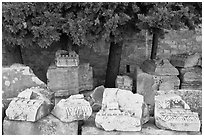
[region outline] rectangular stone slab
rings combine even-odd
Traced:
[[[9,120],[6,118],[4,119],[3,124],[3,131],[4,135],[77,135],[78,133],[78,122],[64,123],[52,115],[51,114],[36,122],[32,122],[16,121]]]
[[[111,131],[108,132],[98,128],[95,125],[94,118],[95,120],[95,113],[93,113],[91,117],[87,120],[83,122],[85,123],[82,125],[82,135],[199,135],[202,133],[198,132],[182,132],[167,130],[157,128],[154,124],[154,119],[155,118],[151,117],[149,122],[143,125],[142,126],[142,130],[138,132],[132,132]]]

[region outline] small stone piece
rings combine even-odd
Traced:
[[[188,56],[188,58],[186,59],[184,67],[186,68],[191,67],[195,67],[193,66],[197,65],[198,62],[200,57],[201,57],[199,53],[195,53],[195,54]]]
[[[149,74],[154,74],[155,73],[156,65],[154,60],[145,60],[141,66],[142,71]]]
[[[179,131],[200,131],[200,121],[198,115],[198,113],[192,112],[191,113],[190,108],[181,98],[181,97],[175,94],[162,94],[164,95],[159,95],[155,97],[155,122],[157,127],[161,128],[174,130]]]
[[[160,62],[159,61],[155,70],[155,73],[158,75],[172,76],[173,75],[179,75],[179,73],[177,69],[166,59],[162,59]]]
[[[78,120],[85,120],[89,118],[90,117],[92,113],[92,109],[88,101],[87,101],[82,98],[84,96],[82,95],[73,95],[66,99],[61,99],[57,105],[54,108],[51,113],[57,117],[63,122],[70,122]]]
[[[96,87],[92,93],[91,95],[90,95],[94,102],[92,106],[93,111],[99,111],[100,108],[101,110],[103,95],[103,93],[105,89],[106,88],[102,85],[103,86]]]
[[[128,76],[117,76],[115,83],[116,88],[128,90],[132,91],[133,83],[133,79]]]

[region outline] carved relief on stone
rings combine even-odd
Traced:
[[[38,87],[33,87],[26,89],[19,94],[18,97],[14,98],[10,103],[6,111],[6,115],[8,118],[9,119],[13,120],[30,121],[34,122],[49,114],[51,110],[53,107],[54,103],[52,99],[53,95],[54,94],[50,93],[49,92],[47,89]]]
[[[55,55],[56,61],[57,62],[55,62],[58,67],[63,67],[78,66],[79,64],[79,56],[73,51],[67,52],[69,51],[63,50],[58,50]]]
[[[71,122],[77,120],[84,120],[88,119],[91,115],[92,113],[92,109],[88,101],[84,100],[84,96],[79,94],[77,95],[73,95],[68,98],[69,99],[64,99],[60,100],[60,101],[55,107],[52,111],[52,114],[59,118],[62,122]]]
[[[155,122],[157,127],[161,128],[174,130],[179,131],[199,131],[200,129],[200,121],[198,115],[198,113],[192,112],[191,111],[189,105],[184,102],[181,98],[181,97],[175,94],[163,94],[155,97]]]
[[[145,108],[144,104],[144,100],[143,96],[138,94],[134,94],[129,90],[123,90],[116,88],[106,88],[103,93],[102,107],[100,111],[96,114],[95,123],[98,128],[101,128],[107,131],[117,130],[120,131],[140,131],[141,129],[141,125],[146,122],[148,121],[148,113],[146,108],[144,114],[144,108]],[[144,117],[146,119],[143,119],[143,115]]]

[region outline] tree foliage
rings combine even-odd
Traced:
[[[62,33],[66,34],[72,41],[74,43],[78,45],[85,45],[92,46],[99,39],[103,39],[107,41],[112,41],[119,42],[130,36],[134,32],[144,29],[147,29],[151,32],[156,29],[162,30],[163,29],[177,29],[182,28],[185,26],[192,28],[201,21],[201,3],[196,3],[164,2],[160,3],[142,2],[114,2],[97,2],[65,3],[61,2],[57,3],[49,2],[18,2],[12,3],[6,2],[8,3],[2,3],[3,42],[9,45],[18,45],[28,47],[36,44],[42,47],[48,47],[55,41],[59,41]]]

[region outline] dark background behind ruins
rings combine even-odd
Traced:
[[[157,54],[158,57],[165,57],[169,58],[171,55],[187,53],[188,54],[192,54],[196,52],[201,53],[202,51],[202,40],[201,27],[195,31],[184,30],[178,31],[169,31],[165,34],[165,38],[158,41],[160,41]],[[134,35],[125,42],[123,46],[122,56],[120,66],[120,74],[126,74],[126,65],[130,65],[130,72],[133,72],[135,67],[140,65],[143,61],[149,58],[151,50],[151,43],[152,35],[148,35],[143,31]],[[22,48],[22,53],[24,64],[30,66],[36,75],[43,81],[47,83],[46,73],[49,66],[54,62],[55,52],[61,47],[59,42],[54,42],[50,47],[43,49],[38,46],[33,45],[33,47],[26,48]],[[99,85],[104,84],[107,63],[109,50],[109,44],[99,40],[98,45],[93,47],[97,47],[97,49],[90,48],[86,47],[80,47],[79,54],[80,59],[80,63],[89,63],[93,67],[94,83],[94,87]],[[9,54],[9,52],[3,45],[2,52],[3,61],[2,62],[3,66],[7,66],[11,65],[9,59],[12,54]]]

